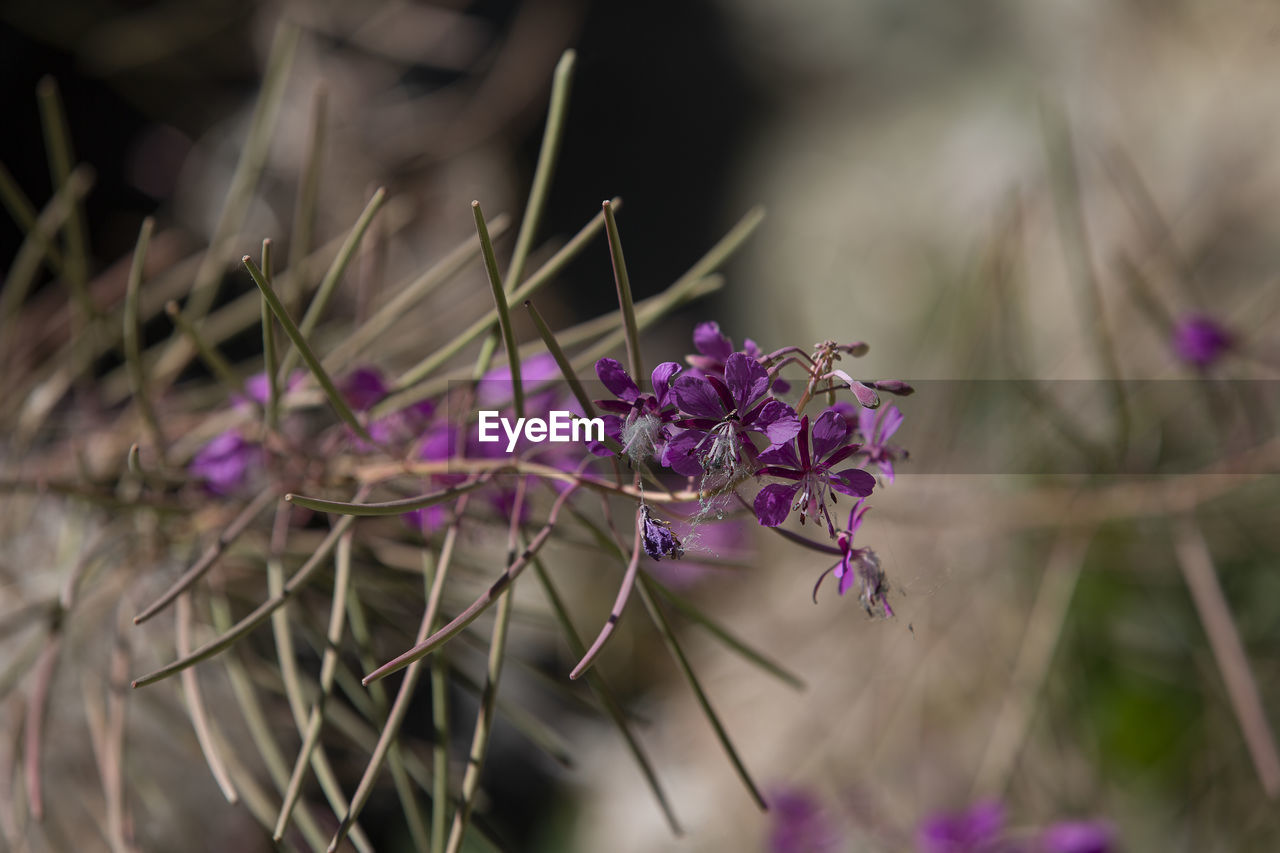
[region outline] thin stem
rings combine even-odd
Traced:
[[[497,308],[488,312],[460,334],[396,379],[394,386],[398,391],[373,408],[372,413],[375,417],[399,410],[424,398],[412,387],[426,378],[470,343],[490,329],[497,320]],[[604,227],[604,212],[598,214],[527,280],[512,290],[509,301],[518,302],[530,297],[559,274],[562,269],[579,254]],[[615,207],[620,206],[620,201],[615,199]]]
[[[228,525],[195,563],[164,593],[154,602],[133,618],[134,625],[143,623],[161,611],[188,589],[212,567],[228,547],[236,541],[262,510],[270,504],[274,496],[274,488],[267,488],[260,492]]]
[[[1093,531],[1066,531],[1060,536],[1051,553],[1032,606],[1028,614],[1022,639],[1006,693],[973,784],[974,796],[1002,796],[1007,785],[1034,714],[1035,704],[1047,677],[1070,607]]]
[[[491,637],[486,673],[486,680],[482,693],[468,761],[462,784],[460,804],[455,812],[446,849],[447,853],[458,853],[475,803],[496,711],[497,692],[505,657],[507,635],[514,598],[513,588],[509,586],[501,595]],[[513,562],[518,548],[519,520],[523,509],[527,480],[521,477],[517,482],[509,529],[507,563]]]
[[[201,359],[224,388],[228,395],[240,394],[240,386],[230,362],[213,345],[206,341],[194,324],[183,314],[176,301],[170,301],[165,307],[166,312],[173,322],[177,330],[188,339]]]
[[[182,673],[182,687],[188,710],[201,751],[214,778],[228,803],[235,804],[239,799],[237,791],[228,774],[220,751],[215,741],[194,670],[188,669]],[[177,599],[177,652],[181,657],[190,653],[192,608],[189,593],[184,593]]]
[[[591,666],[615,628],[620,619],[637,577],[643,537],[644,509],[642,505],[637,507],[635,516],[633,549],[612,609],[604,625],[593,643],[570,673],[570,679],[576,680]]]
[[[0,162],[0,201],[23,233],[30,236],[35,229],[37,221],[37,213],[35,207],[15,180],[7,167]],[[63,255],[59,248],[42,231],[39,249],[48,261],[50,270],[56,275],[62,274],[64,263]]]
[[[756,803],[762,811],[767,811],[769,807],[752,779],[698,680],[670,626],[650,590],[648,579],[642,575],[637,588],[643,602],[668,649],[694,693],[696,700],[711,726],[741,780]]]
[[[335,370],[347,364],[368,346],[382,337],[393,324],[407,316],[411,308],[441,285],[446,283],[468,266],[480,251],[481,246],[478,237],[471,237],[455,247],[443,258],[413,281],[398,288],[395,296],[349,334],[322,360],[327,369]],[[492,240],[498,240],[510,227],[510,217],[504,213],[487,222]]]
[[[88,166],[81,166],[76,169],[40,212],[24,239],[6,273],[0,293],[0,341],[8,342],[8,347],[11,352],[16,344],[12,331],[12,324],[35,280],[42,258],[48,256],[58,231],[71,215],[93,184],[93,172]]]
[[[556,363],[561,373],[581,407],[585,416],[589,418],[597,417],[594,405],[574,371],[566,355],[549,327],[531,300],[524,300],[524,306],[528,311],[536,329]]]
[[[365,685],[391,674],[421,659],[454,637],[501,597],[503,593],[519,575],[548,539],[564,504],[577,488],[576,483],[565,489],[550,510],[546,524],[530,542],[523,552],[507,566],[503,573],[477,600],[445,626],[400,655],[365,676],[362,680]]]
[[[66,113],[55,79],[47,75],[38,82],[37,91],[40,115],[46,143],[52,186],[56,189],[66,186],[71,179],[74,157]],[[81,313],[80,329],[72,324],[73,337],[86,329],[96,313],[88,287],[89,263],[87,228],[82,203],[72,193],[72,204],[65,228],[65,261],[63,273],[68,283],[72,298]]]
[[[317,289],[298,327],[301,337],[308,338],[312,335],[344,274],[374,218],[385,202],[387,194],[385,188],[377,188],[346,238]],[[296,349],[287,351],[280,367],[279,378],[284,382],[297,363],[299,354]]]
[[[147,379],[141,358],[141,335],[138,299],[147,253],[155,222],[153,217],[146,217],[141,225],[128,278],[123,317],[122,341],[131,385],[140,413],[150,435],[162,468],[166,467],[167,444],[149,393]]]
[[[398,515],[415,510],[423,509],[450,500],[484,485],[488,482],[489,477],[482,477],[457,486],[453,486],[417,497],[378,503],[340,502],[289,494],[285,494],[285,500],[302,507],[318,511],[349,516],[383,516]]]
[[[265,424],[268,431],[273,433],[278,431],[279,416],[280,380],[278,373],[278,357],[275,332],[275,323],[265,296],[261,296],[261,319],[264,359],[264,372],[267,382],[268,392],[265,410]],[[271,249],[272,244],[269,238],[262,241],[262,268],[264,277],[268,283],[274,287]]]
[[[498,269],[495,255],[479,202],[474,200],[471,206],[487,274],[494,300],[500,329],[508,357],[516,415],[519,419],[524,417],[524,394],[519,353],[516,345],[509,312],[507,298]],[[477,378],[483,375],[488,366],[477,363]]]
[[[644,572],[650,587],[672,604],[677,611],[709,632],[728,647],[748,661],[774,676],[796,690],[805,690],[805,685],[802,679],[762,653],[751,647],[708,616],[692,602],[679,595],[658,581],[650,573]]]
[[[602,205],[606,221],[606,228],[619,304],[622,315],[628,358],[632,376],[637,384],[643,389],[646,377],[642,371],[642,362],[633,300],[619,233],[612,204],[606,200]]]
[[[311,263],[309,256],[314,237],[320,176],[324,150],[328,100],[326,87],[322,83],[315,88],[312,100],[311,126],[294,208],[293,226],[289,243],[288,268],[293,274],[290,288],[282,293],[282,300],[289,309],[297,308],[298,296],[306,290]]]
[[[341,419],[369,444],[378,444],[354,415],[297,326],[287,312],[261,271],[249,256],[245,255],[242,260],[278,320],[322,388],[330,404]]]
[[[242,619],[230,630],[192,652],[165,666],[132,682],[134,688],[146,686],[183,671],[205,660],[210,659],[233,645],[269,618],[273,612],[285,605],[296,591],[310,579],[323,564],[341,536],[355,521],[354,516],[345,516],[337,522],[312,555],[292,577],[279,593],[271,597]]]
[[[266,163],[275,124],[280,112],[286,83],[298,41],[299,28],[283,17],[275,30],[261,88],[244,145],[232,176],[225,200],[212,234],[208,249],[202,257],[187,303],[188,316],[195,322],[202,320],[213,305],[217,294],[217,286],[223,274],[225,252],[247,216],[256,185]]]
[[[1173,529],[1177,559],[1209,642],[1262,787],[1269,799],[1280,797],[1280,758],[1246,651],[1220,583],[1213,559],[1203,535],[1192,516],[1174,520]]]
[[[335,853],[367,802],[383,762],[396,739],[413,697],[421,671],[420,664],[409,665],[365,770],[352,797],[350,809],[341,822],[329,846],[329,853]],[[463,494],[455,505],[454,518],[446,531],[437,568],[417,636],[420,641],[430,634],[438,612],[459,532],[461,520],[470,496]]]
[[[602,708],[618,730],[637,763],[673,833],[679,837],[683,831],[646,751],[633,731],[621,704],[598,671],[591,669],[585,673],[586,682]],[[572,654],[580,658],[585,654],[586,648],[571,621],[567,610],[540,558],[534,557],[534,568]]]
[[[1071,277],[1075,281],[1084,321],[1092,337],[1094,354],[1109,382],[1116,414],[1115,432],[1117,457],[1123,458],[1129,438],[1131,419],[1113,338],[1107,327],[1101,286],[1093,266],[1091,242],[1082,209],[1080,196],[1081,186],[1070,131],[1063,116],[1043,103],[1041,115],[1064,253]]]
[[[347,593],[351,572],[352,532],[348,531],[339,541],[335,557],[336,568],[325,652],[322,658],[319,691],[311,708],[302,743],[285,792],[279,816],[272,836],[277,842],[282,839],[293,809],[300,795],[306,769],[310,762],[323,725],[325,704],[331,692],[338,660],[338,650],[342,637]]]
[[[275,734],[272,731],[254,685],[244,666],[235,655],[223,659],[234,697],[248,728],[255,747],[261,755],[277,791],[283,796],[288,784],[289,771]],[[326,840],[311,813],[304,809],[298,814],[297,821],[304,838],[313,850],[323,851]],[[217,596],[210,603],[215,630],[226,631],[232,625],[229,604],[225,597]]]
[[[555,69],[544,132],[530,192],[506,277],[508,292],[519,283],[546,205],[560,149],[564,126],[567,118],[573,68],[576,57],[574,50],[565,50]]]

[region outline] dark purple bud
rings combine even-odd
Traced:
[[[678,559],[683,556],[684,552],[680,542],[670,528],[670,523],[652,516],[647,505],[641,505],[643,524],[642,544],[647,555],[660,561],[663,556],[673,559]]]
[[[909,384],[900,380],[879,380],[870,384],[875,388],[882,391],[899,396],[908,396],[914,393],[914,388]]]
[[[1204,315],[1194,314],[1183,318],[1177,323],[1173,333],[1173,347],[1179,358],[1189,365],[1199,368],[1207,368],[1220,358],[1233,344],[1232,336],[1222,325],[1212,318]]]

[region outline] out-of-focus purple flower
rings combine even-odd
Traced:
[[[348,405],[357,411],[367,411],[386,395],[388,389],[379,371],[371,367],[360,367],[345,377],[339,389]]]
[[[755,456],[747,432],[764,433],[772,447],[791,441],[799,431],[799,420],[791,407],[768,396],[770,381],[768,372],[758,361],[743,353],[731,353],[725,363],[723,378],[712,375],[679,377],[671,390],[679,411],[688,416],[676,422],[685,430],[671,439],[665,462],[676,471],[687,476],[697,476],[704,473],[737,471],[743,451]]]
[[[768,850],[772,853],[832,853],[840,848],[841,837],[816,796],[808,791],[797,789],[785,789],[772,794],[769,799],[771,823]]]
[[[793,441],[763,451],[758,458],[765,465],[758,473],[793,481],[767,485],[755,496],[754,509],[761,526],[779,526],[793,509],[799,510],[801,522],[808,516],[825,520],[830,537],[835,537],[835,528],[827,506],[828,497],[835,504],[835,492],[858,497],[871,495],[875,485],[874,476],[855,467],[833,472],[834,467],[857,451],[858,445],[850,443],[851,429],[839,413],[828,409],[814,422],[811,433],[808,416],[802,418],[799,432]]]
[[[620,444],[625,452],[634,459],[640,460],[653,456],[665,465],[666,443],[670,436],[668,425],[677,415],[671,395],[671,381],[682,368],[675,362],[666,362],[658,365],[651,373],[652,394],[641,393],[635,382],[616,359],[603,358],[596,362],[596,373],[604,385],[617,399],[595,401],[597,406],[611,414],[604,415],[605,433]],[[597,455],[608,455],[610,450],[594,442],[590,450]]]
[[[995,801],[986,801],[975,805],[966,811],[933,815],[922,823],[917,834],[917,845],[920,853],[994,853],[999,850],[1005,817],[1003,805]]]
[[[1191,314],[1182,318],[1175,324],[1172,343],[1175,352],[1180,359],[1191,366],[1202,369],[1210,367],[1234,345],[1233,337],[1218,321],[1206,315],[1200,314]]]
[[[850,511],[847,529],[838,532],[837,543],[842,555],[839,561],[820,576],[814,586],[813,597],[816,603],[819,588],[827,575],[831,574],[839,580],[838,591],[842,597],[857,582],[860,587],[859,599],[868,614],[873,614],[877,605],[885,617],[892,617],[894,613],[887,600],[888,582],[875,552],[869,548],[854,548],[852,543],[866,513],[871,508],[860,498]]]
[[[236,428],[218,435],[197,452],[188,466],[189,474],[202,481],[210,492],[221,495],[230,495],[242,489],[249,481],[253,472],[261,468],[262,448],[256,443],[246,440]]]
[[[670,523],[653,517],[647,505],[641,504],[640,509],[642,516],[642,544],[646,554],[659,562],[663,556],[673,559],[678,559],[683,556],[684,552],[680,542],[670,528]]]
[[[877,466],[887,482],[892,483],[895,477],[894,464],[897,460],[906,458],[908,454],[905,449],[887,443],[901,425],[904,419],[902,414],[892,403],[876,409],[861,408],[858,413],[858,430],[862,444],[856,455],[865,458],[867,464]]]
[[[269,383],[265,372],[259,372],[249,376],[244,383],[245,396],[232,395],[232,405],[237,408],[248,409],[252,408],[251,403],[255,403],[261,406],[265,406],[269,398]],[[306,372],[300,368],[292,372],[284,386],[280,391],[281,395],[294,389],[305,379]]]
[[[395,445],[412,441],[426,428],[435,410],[435,401],[424,400],[400,410],[370,421],[367,425],[368,432],[375,441],[384,445]],[[357,412],[367,412],[388,394],[389,389],[378,370],[372,367],[361,367],[346,376],[338,387],[346,402]],[[373,449],[353,434],[352,438],[357,448],[363,451]]]
[[[433,462],[445,462],[453,456],[457,443],[454,428],[447,424],[441,423],[432,427],[426,432],[417,454],[421,460]],[[445,504],[436,504],[425,508],[411,511],[402,515],[406,523],[429,534],[443,527],[449,518],[450,508]],[[466,474],[446,472],[432,475],[427,479],[430,488],[444,488],[461,484],[467,479]]]
[[[1114,829],[1104,821],[1066,821],[1051,826],[1040,836],[1039,849],[1046,853],[1113,853],[1117,850]]]

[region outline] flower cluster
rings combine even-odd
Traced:
[[[376,367],[362,366],[339,378],[337,390],[364,427],[362,435],[347,426],[326,445],[360,457],[386,454],[419,462],[426,485],[433,490],[458,486],[477,474],[475,463],[488,463],[491,470],[513,460],[562,472],[547,483],[559,491],[575,480],[591,457],[619,455],[636,470],[637,546],[652,560],[681,559],[686,549],[669,521],[645,501],[641,475],[684,482],[697,510],[683,519],[692,530],[712,516],[721,517],[734,499],[750,509],[760,525],[778,529],[794,516],[803,525],[812,521],[833,545],[787,533],[794,542],[840,556],[839,561],[820,576],[813,595],[829,573],[836,577],[840,596],[852,589],[867,612],[891,616],[887,581],[874,550],[852,545],[879,477],[890,484],[906,450],[889,443],[904,418],[893,404],[881,405],[878,392],[909,394],[912,388],[898,381],[858,381],[834,365],[844,356],[865,354],[866,344],[818,343],[810,353],[793,346],[768,354],[749,339],[739,351],[714,321],[697,325],[687,362],[664,361],[650,372],[647,389],[615,358],[599,358],[594,369],[609,398],[594,401],[603,416],[604,439],[582,443],[482,442],[466,420],[448,414],[481,409],[537,417],[577,406],[558,383],[560,369],[549,353],[524,360],[521,365],[522,407],[516,413],[510,368],[493,368],[467,390],[462,405],[441,395],[386,414],[378,409],[393,390]],[[192,459],[191,470],[212,491],[226,495],[244,488],[262,467],[264,450],[255,434],[233,429],[216,437]],[[521,474],[485,482],[480,496],[499,517],[508,517],[515,506],[516,479],[533,484],[533,475]],[[448,523],[449,509],[439,503],[406,513],[406,521],[428,535]],[[266,380],[258,375],[247,383],[244,405],[266,404]],[[782,369],[802,367],[806,375],[795,387],[780,376]],[[835,522],[842,497],[853,502],[844,526]],[[820,398],[828,404],[820,411],[805,411]],[[529,514],[529,501],[519,501],[522,520]]]
[[[634,464],[650,462],[696,482],[704,498],[737,495],[750,483],[768,479],[749,504],[760,525],[777,528],[794,514],[802,525],[811,519],[835,541],[842,560],[822,575],[835,573],[841,596],[857,582],[860,600],[867,611],[893,615],[887,600],[887,582],[874,551],[851,545],[877,481],[868,468],[876,469],[886,482],[893,482],[896,462],[906,458],[906,450],[888,443],[904,419],[893,404],[882,405],[877,390],[905,396],[913,389],[901,381],[860,382],[833,365],[843,356],[865,354],[866,344],[819,343],[811,354],[793,346],[768,354],[750,339],[739,352],[713,321],[697,326],[692,339],[698,354],[687,356],[688,370],[673,361],[660,364],[651,374],[652,393],[644,393],[619,361],[605,357],[596,363],[597,376],[614,398],[596,401],[609,414],[605,429]],[[645,551],[652,557],[672,556],[670,531],[657,529],[646,513]],[[778,375],[781,368],[799,364],[808,373],[803,392],[794,404],[783,397],[792,386]],[[832,512],[842,494],[856,500],[845,527],[838,530]],[[806,405],[825,395],[831,404],[815,415],[804,414]],[[853,400],[834,398],[847,390]]]

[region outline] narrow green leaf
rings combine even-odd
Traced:
[[[249,256],[245,255],[242,260],[278,320],[325,393],[330,404],[341,419],[369,444],[378,444],[354,415],[297,326],[287,312],[261,271]]]

